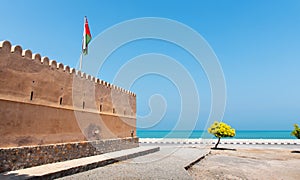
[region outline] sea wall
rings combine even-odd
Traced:
[[[40,145],[108,139],[123,138],[135,136],[136,128],[136,94],[96,78],[52,60],[47,57],[43,57],[39,54],[34,54],[29,50],[23,50],[21,46],[12,46],[10,42],[3,40],[0,44],[0,133],[1,139],[0,144],[0,148],[25,146],[32,145]]]
[[[6,148],[0,149],[0,173],[3,172],[35,166],[51,163],[69,160],[78,158],[102,154],[119,150],[133,148],[138,146],[138,138],[124,138],[120,139],[114,139],[95,141],[84,142],[74,143],[68,143],[48,145],[32,146],[13,148]]]

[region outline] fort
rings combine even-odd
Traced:
[[[23,50],[21,46],[12,46],[9,41],[1,41],[0,46],[0,133],[1,138],[0,143],[0,172],[54,162],[94,155],[138,146],[138,139],[135,135],[136,129],[136,94],[89,75],[64,65],[39,54],[33,54],[31,50]]]

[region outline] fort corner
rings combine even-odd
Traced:
[[[124,149],[132,148],[138,146],[138,139],[136,135],[136,94],[81,72],[38,54],[34,54],[29,50],[22,50],[22,46],[12,46],[9,41],[1,41],[0,46],[0,133],[1,138],[0,145],[1,150],[0,155],[1,159],[8,163],[1,163],[0,172],[4,171],[77,158],[109,152]]]

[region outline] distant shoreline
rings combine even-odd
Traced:
[[[176,131],[172,130],[137,130],[137,136],[141,138],[187,138],[191,139],[198,138],[205,138],[210,139],[214,136],[210,134],[206,131],[200,130],[189,130],[191,131],[185,130]],[[255,130],[236,130],[236,134],[235,137],[231,138],[223,138],[226,139],[296,139],[295,137],[291,135],[291,130],[275,130],[271,131]]]

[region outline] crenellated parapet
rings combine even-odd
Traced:
[[[39,62],[44,65],[49,66],[53,69],[56,70],[65,72],[82,78],[95,83],[98,84],[105,86],[108,88],[116,90],[127,94],[135,97],[136,95],[135,93],[114,85],[110,83],[92,76],[83,72],[77,70],[68,66],[58,62],[55,60],[51,60],[47,57],[43,57],[39,54],[35,54],[31,52],[33,51],[27,49],[23,50],[21,46],[17,45],[12,45],[9,41],[5,40],[0,42],[0,52],[3,54],[8,54],[12,53],[17,56],[33,60]]]

